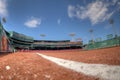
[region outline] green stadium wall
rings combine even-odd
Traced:
[[[87,50],[97,49],[110,47],[119,46],[120,46],[120,36],[115,38],[114,38],[102,41],[98,42],[90,43],[86,45],[84,49]]]

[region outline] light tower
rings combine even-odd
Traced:
[[[77,34],[73,33],[71,33],[68,35],[72,37],[72,40],[70,41],[74,42],[74,36]]]
[[[111,18],[109,21],[109,22],[112,26],[115,37],[117,37],[117,33],[114,25],[114,20]]]
[[[89,31],[91,35],[92,43],[94,43],[94,40],[93,29],[90,29]]]
[[[2,19],[3,24],[4,23],[6,23],[6,18],[4,16]]]
[[[43,39],[46,35],[44,34],[40,34],[40,35]],[[42,41],[43,43],[45,42],[43,41]]]
[[[44,34],[40,34],[41,37],[45,37],[47,35]]]

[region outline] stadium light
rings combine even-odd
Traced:
[[[93,29],[90,29],[89,31],[91,34],[92,43],[94,43],[94,40]]]
[[[42,38],[46,36],[45,34],[40,34],[40,35]],[[42,41],[43,43],[45,42],[43,41]]]
[[[45,37],[47,35],[44,34],[40,34],[41,37]]]
[[[114,21],[112,18],[109,20],[109,22],[112,26],[115,37],[117,37],[116,28],[115,30]]]
[[[4,16],[2,19],[3,24],[4,23],[6,23],[6,18]]]
[[[2,24],[6,23],[6,18],[4,17],[1,18],[0,16],[0,21]]]
[[[68,35],[72,37],[72,40],[70,41],[74,41],[74,37],[76,34],[75,33],[71,33]]]

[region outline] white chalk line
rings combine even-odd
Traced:
[[[36,53],[42,57],[55,63],[66,68],[71,69],[74,71],[82,73],[86,75],[93,76],[101,79],[102,80],[120,80],[120,66],[117,66],[113,65],[115,66],[111,65],[99,64],[91,64],[79,62],[75,61],[67,60],[59,58],[57,58],[49,56],[44,55],[40,53]]]

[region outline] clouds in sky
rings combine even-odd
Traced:
[[[41,23],[41,19],[32,17],[33,18],[28,19],[24,24],[26,26],[31,28],[35,28],[39,26]]]
[[[0,0],[0,16],[3,17],[7,16],[8,14],[7,9],[7,5],[6,0]]]
[[[91,21],[92,25],[96,24],[100,22],[102,22],[108,19],[114,14],[115,10],[111,11],[109,11],[109,7],[116,4],[118,0],[112,0],[111,2],[109,1],[106,2],[101,0],[102,1],[98,1],[92,2],[90,3],[85,6],[81,6],[79,5],[75,6],[71,5],[68,6],[68,16],[71,18],[76,18],[84,20],[85,19],[89,19]]]

